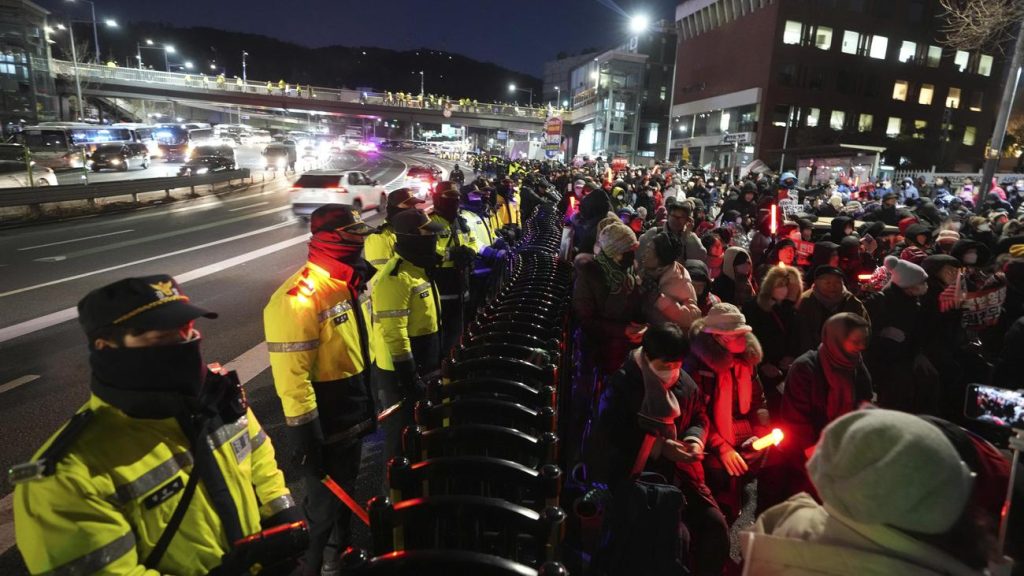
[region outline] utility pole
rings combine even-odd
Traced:
[[[74,71],[77,98],[78,116],[76,121],[81,119],[84,115],[83,106],[80,77],[77,59],[77,53],[73,31],[73,23],[69,21],[68,23],[69,37],[71,48]]]
[[[243,49],[242,56],[242,76],[243,84],[247,83],[247,60],[248,52]]]
[[[92,19],[92,23],[94,36],[94,43],[96,52],[95,57],[95,63],[100,65],[100,46],[98,38],[98,30],[95,10],[95,6],[94,2],[90,1]]]
[[[1004,140],[1015,95],[1021,74],[1021,67],[1024,62],[1024,20],[1018,26],[1018,30],[1011,61],[1006,70],[1001,100],[989,148],[986,153],[981,185],[981,194],[977,203],[979,209],[992,186],[991,182],[997,169],[1002,155]]]
[[[420,95],[421,97],[425,96],[424,83],[424,71],[421,70],[419,73],[421,77],[421,88]]]

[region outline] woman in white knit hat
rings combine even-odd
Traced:
[[[826,427],[806,468],[821,498],[823,506],[804,492],[762,514],[751,532],[744,533],[745,576],[808,575],[876,576],[973,576],[982,574],[993,547],[992,534],[975,522],[976,512],[969,503],[974,476],[946,436],[935,426],[918,417],[897,411],[870,409],[847,414]]]

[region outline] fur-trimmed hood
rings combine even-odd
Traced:
[[[712,334],[703,332],[704,318],[695,321],[690,330],[690,353],[703,363],[716,372],[720,372],[729,369],[733,360],[733,355],[723,348],[714,338]],[[761,344],[755,335],[751,332],[746,334],[747,347],[744,353],[736,355],[740,361],[754,367],[762,361],[763,355]]]

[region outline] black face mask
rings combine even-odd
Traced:
[[[457,217],[459,206],[459,199],[439,198],[435,201],[435,211],[447,220],[452,221]]]
[[[619,264],[623,269],[627,269],[633,266],[635,259],[635,252],[627,252],[621,256],[621,259]]]
[[[396,233],[396,241],[395,250],[398,255],[415,265],[428,270],[435,268],[441,263],[441,259],[437,252],[437,235],[428,236]]]
[[[109,348],[91,351],[90,364],[93,376],[99,383],[113,389],[142,392],[168,392],[190,397],[198,397],[201,393],[207,372],[200,349],[200,337],[189,342],[167,345],[137,348]]]

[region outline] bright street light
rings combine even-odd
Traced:
[[[154,45],[154,41],[150,39],[146,39],[145,42],[146,44],[151,46]]]
[[[649,19],[646,15],[636,15],[631,18],[629,24],[630,31],[637,34],[641,33],[647,30],[650,24]]]
[[[113,19],[109,18],[104,21],[106,26],[114,28],[118,28],[118,23]]]
[[[60,23],[57,24],[57,29],[60,30],[66,30],[66,26],[64,24]]]
[[[186,61],[184,64],[185,68],[190,70],[193,69],[193,63],[190,61]]]
[[[509,91],[511,92],[515,92],[516,90],[516,86],[514,83],[510,83],[509,86]]]
[[[164,47],[166,52],[173,54],[176,53],[176,48],[172,45],[165,45]]]

